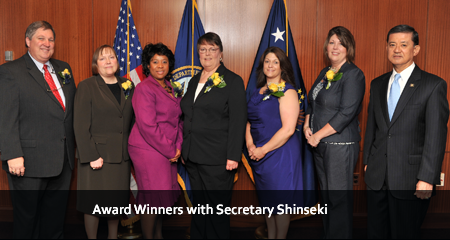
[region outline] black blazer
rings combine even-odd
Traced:
[[[306,115],[310,114],[310,121],[309,126],[313,128],[314,133],[320,130],[328,123],[338,132],[323,139],[320,142],[357,142],[361,140],[358,118],[357,117],[361,110],[363,97],[365,92],[365,77],[363,72],[354,64],[345,62],[339,71],[343,73],[342,78],[338,81],[332,82],[330,87],[326,90],[326,84],[313,101],[312,94],[317,84],[322,84],[321,82],[329,68],[328,66],[322,70],[312,87],[308,95],[309,103]],[[315,116],[312,118],[312,113]]]
[[[74,158],[73,105],[73,101],[76,89],[71,68],[66,62],[50,59],[64,93],[66,112],[52,93],[47,91],[48,87],[42,72],[38,69],[28,53],[14,61],[3,64],[0,68],[0,145],[3,170],[8,171],[7,160],[24,156],[25,176],[30,177],[50,177],[59,175],[63,169],[65,146],[68,155],[70,167],[73,170]],[[71,74],[70,83],[63,85],[62,80],[58,74],[67,68]]]
[[[415,190],[418,179],[433,184],[438,184],[445,151],[447,131],[447,123],[449,116],[449,107],[447,99],[447,85],[445,81],[437,76],[427,73],[416,66],[413,71],[401,95],[391,121],[389,119],[387,101],[388,81],[393,72],[388,72],[372,81],[364,146],[364,164],[368,165],[364,180],[369,188],[376,190],[382,189],[385,179],[390,190]],[[405,198],[418,199],[410,193],[406,196],[398,191],[392,191],[397,198]]]
[[[77,153],[80,163],[86,163],[97,160],[101,156],[106,163],[119,163],[123,160],[129,160],[128,147],[128,139],[131,129],[131,125],[133,114],[133,110],[131,101],[135,88],[133,84],[129,95],[126,100],[122,88],[121,91],[121,99],[120,106],[111,91],[100,75],[91,77],[80,82],[75,98],[74,115],[74,125],[75,135],[77,142]],[[128,79],[117,76],[117,79],[120,85]]]
[[[224,80],[228,86],[220,89],[214,86],[207,94],[204,86],[194,104],[194,98],[196,89],[201,76],[201,72],[194,76],[189,83],[188,89],[180,104],[183,112],[184,124],[183,135],[182,154],[183,158],[199,164],[214,165],[225,165],[228,159],[236,161],[241,161],[241,157],[247,119],[247,110],[245,89],[242,78],[229,70],[222,64],[217,70],[220,76],[224,75]]]

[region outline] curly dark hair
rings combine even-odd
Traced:
[[[155,54],[159,55],[163,55],[167,57],[169,61],[169,73],[165,76],[167,77],[164,78],[169,79],[172,77],[172,73],[174,69],[175,61],[174,55],[172,51],[165,45],[161,43],[154,44],[150,43],[148,43],[144,48],[141,58],[141,63],[143,70],[143,74],[147,77],[148,77],[150,73],[149,66],[151,60]]]
[[[277,47],[270,47],[265,50],[265,51],[261,57],[257,69],[257,88],[261,88],[262,87],[267,83],[266,78],[266,77],[263,70],[264,66],[264,61],[266,57],[269,53],[274,53],[279,60],[280,61],[281,73],[281,79],[291,84],[294,88],[296,87],[295,83],[295,79],[292,65],[288,57],[287,57],[285,52],[281,49]]]

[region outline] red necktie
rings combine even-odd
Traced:
[[[43,69],[44,67],[44,71],[45,79],[54,95],[61,105],[64,111],[65,111],[65,107],[61,97],[57,88],[54,82],[52,77],[47,68],[47,65],[44,64]]]

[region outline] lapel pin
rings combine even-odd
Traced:
[[[414,87],[414,84],[410,84],[410,87]]]

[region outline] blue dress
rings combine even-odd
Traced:
[[[258,161],[249,159],[249,163],[252,169],[259,201],[261,207],[276,207],[280,204],[303,206],[303,197],[302,193],[303,187],[302,164],[300,149],[300,141],[294,133],[287,142],[279,148],[267,153],[265,157]],[[263,102],[264,94],[259,94],[260,89],[256,89],[248,102],[248,120],[251,125],[251,133],[255,147],[260,147],[267,143],[282,126],[278,98],[274,96],[269,96],[271,97]],[[291,85],[286,83],[284,92],[290,89],[297,90]],[[273,190],[285,190],[283,191],[271,191]]]

